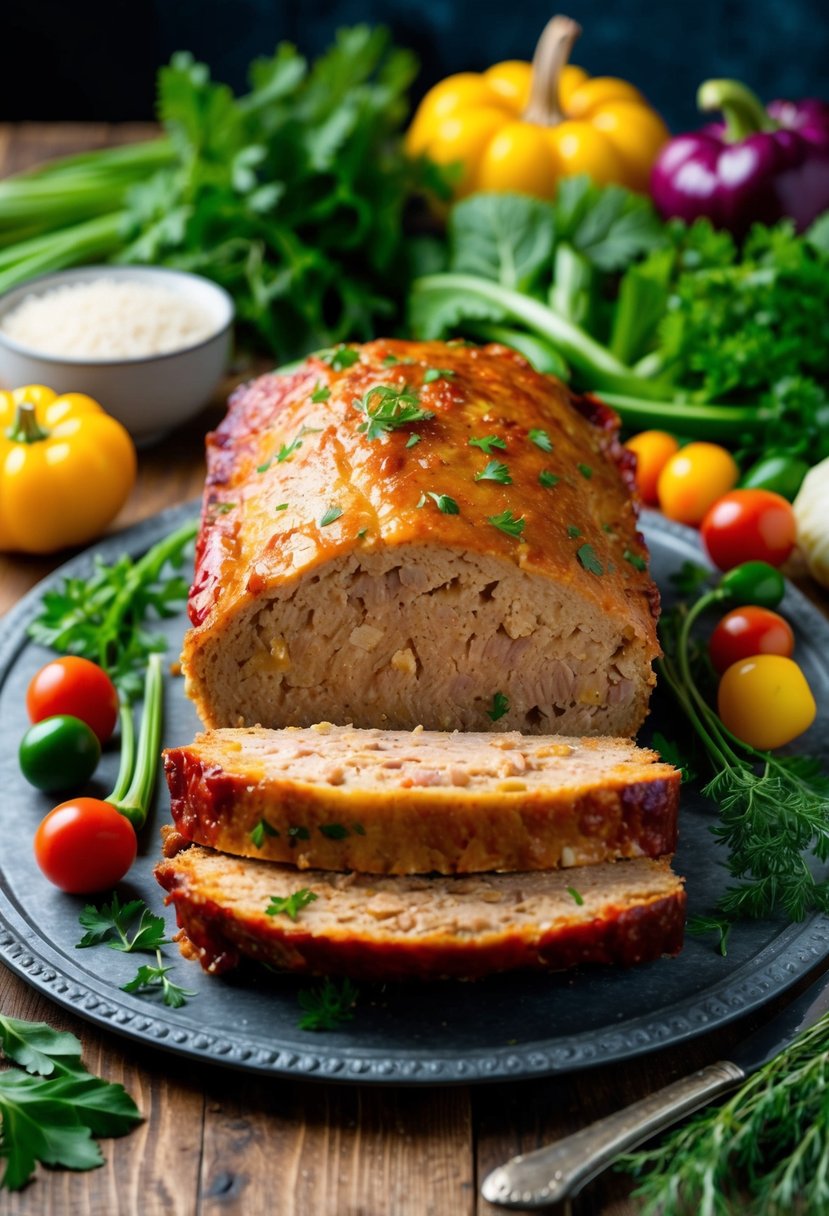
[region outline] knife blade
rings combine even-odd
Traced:
[[[540,1208],[571,1198],[624,1152],[633,1148],[742,1083],[792,1043],[799,1033],[814,1025],[829,1009],[829,971],[824,972],[797,998],[737,1046],[728,1060],[721,1060],[683,1078],[561,1140],[530,1153],[519,1155],[492,1171],[483,1181],[480,1194],[490,1203],[508,1208]]]

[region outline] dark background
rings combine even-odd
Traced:
[[[189,49],[238,91],[244,87],[247,64],[286,38],[311,55],[325,48],[339,26],[364,21],[389,24],[397,40],[417,51],[423,65],[417,93],[450,71],[481,68],[504,58],[530,58],[535,39],[548,17],[558,10],[552,0],[428,0],[152,0],[2,0],[0,28],[0,120],[25,119],[127,120],[152,118],[155,69],[176,50]],[[675,130],[695,125],[694,94],[702,78],[729,75],[743,79],[768,100],[775,96],[828,95],[829,17],[823,0],[563,0],[563,11],[580,21],[585,29],[574,59],[593,74],[621,75],[638,84]]]

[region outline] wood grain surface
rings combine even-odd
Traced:
[[[551,1080],[427,1091],[260,1080],[139,1047],[96,1029],[43,998],[0,965],[0,1009],[7,1015],[44,1021],[80,1036],[88,1068],[124,1085],[138,1103],[146,1121],[128,1137],[103,1143],[106,1165],[89,1173],[38,1170],[36,1181],[17,1195],[0,1190],[0,1216],[484,1216],[500,1211],[478,1198],[479,1184],[487,1172],[517,1152],[531,1150],[572,1131],[723,1055],[769,1013],[762,1013],[673,1050],[665,1050],[629,1064],[609,1066]],[[202,436],[221,414],[224,391],[202,416],[141,455],[136,489],[114,527],[121,528],[199,494],[203,475]],[[152,128],[131,126],[0,124],[0,176],[51,156],[152,135]],[[570,1205],[571,1216],[636,1216],[627,1178],[607,1172]],[[52,560],[2,556],[0,560],[0,611],[4,612],[58,562]],[[237,380],[251,369],[236,368]]]

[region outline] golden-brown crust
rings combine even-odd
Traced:
[[[208,474],[189,611],[193,625],[184,644],[184,664],[238,610],[266,590],[295,582],[331,558],[374,549],[439,543],[443,548],[504,559],[522,570],[551,579],[590,601],[601,614],[624,620],[652,657],[657,654],[654,585],[644,565],[648,554],[640,537],[615,415],[592,399],[574,399],[560,382],[535,372],[518,354],[506,348],[380,340],[361,347],[355,365],[338,372],[314,356],[291,376],[265,376],[235,394],[226,419],[208,439]],[[431,417],[369,441],[359,428],[365,419],[354,403],[379,384],[412,386]],[[508,535],[487,521],[507,510],[525,523],[520,537]],[[476,479],[491,458],[507,464],[512,483]],[[507,444],[487,455],[467,441],[493,433]],[[442,513],[429,494],[446,495],[458,504],[458,514]],[[530,440],[532,431],[545,431],[554,446],[549,453]],[[331,524],[320,524],[329,507],[342,512]],[[425,383],[429,367],[452,373]],[[538,484],[544,471],[558,479],[552,488]]]
[[[566,865],[585,865],[622,857],[660,857],[676,849],[680,774],[669,765],[644,763],[653,753],[643,752],[641,765],[626,764],[579,789],[469,790],[448,786],[355,791],[323,781],[312,785],[285,777],[258,780],[254,765],[246,767],[243,755],[231,771],[205,757],[197,745],[166,750],[163,756],[173,818],[180,837],[234,855],[319,869],[389,874],[540,870]]]

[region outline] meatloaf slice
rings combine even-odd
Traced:
[[[217,974],[235,966],[243,955],[290,971],[335,974],[379,980],[474,978],[522,967],[560,969],[582,963],[638,963],[677,953],[682,946],[685,904],[683,885],[665,861],[642,859],[599,864],[581,870],[435,878],[340,875],[294,869],[267,862],[237,859],[194,845],[158,864],[155,874],[175,908],[179,926],[186,936],[185,953],[195,951],[204,969]],[[274,911],[273,900],[284,900],[301,889],[316,899],[293,912]]]
[[[526,736],[516,733],[438,733],[418,729],[410,733],[337,727],[324,722],[309,729],[228,729],[202,734],[194,743],[164,752],[175,827],[189,840],[237,855],[294,863],[297,867],[393,874],[531,870],[590,864],[621,857],[660,856],[675,851],[680,773],[628,740]]]
[[[208,727],[310,725],[320,720],[397,729],[517,729],[528,733],[631,736],[644,718],[653,679],[657,598],[631,495],[629,457],[617,441],[617,418],[594,401],[580,399],[506,348],[383,340],[313,356],[291,375],[268,375],[237,392],[219,429],[208,437],[208,471],[183,663],[188,690]]]

